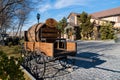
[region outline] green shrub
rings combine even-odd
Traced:
[[[108,22],[108,23],[102,25],[100,29],[100,33],[102,41],[103,40],[110,39],[114,39],[114,32],[112,24]]]
[[[24,76],[23,78],[24,73],[21,71],[20,67],[20,63],[19,59],[16,59],[13,57],[8,58],[6,54],[2,51],[0,51],[0,79],[5,80],[25,80]]]

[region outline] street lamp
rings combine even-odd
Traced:
[[[39,24],[40,15],[41,14],[37,13],[37,18]]]

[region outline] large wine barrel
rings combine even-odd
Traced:
[[[47,22],[49,22],[50,25],[48,26],[48,24],[45,23],[39,23],[39,24],[36,24],[29,28],[27,32],[27,39],[28,39],[28,41],[37,42],[37,41],[41,41],[42,38],[47,39],[47,42],[49,40],[54,41],[50,39],[55,39],[55,38],[58,38],[60,35],[59,31],[56,29],[56,22],[55,22],[55,25],[52,24],[52,22],[54,22],[54,20],[51,21],[51,19],[47,19],[50,20],[50,22],[48,21]],[[50,23],[51,23],[51,24]]]
[[[36,24],[31,27],[28,29],[27,34],[28,41],[34,41],[32,42],[39,41],[40,41],[40,37],[39,34],[41,33],[39,33],[41,29],[41,27],[45,25],[46,24],[40,23],[38,24]]]
[[[52,18],[48,18],[45,23],[47,27],[55,28],[56,25],[57,27],[57,21],[56,20]]]

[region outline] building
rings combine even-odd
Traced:
[[[99,21],[97,23],[101,21],[109,21],[114,23],[114,26],[113,24],[114,28],[120,28],[120,7],[115,8],[111,9],[98,12],[96,12],[91,14],[89,14],[93,17],[91,18]]]
[[[75,40],[77,37],[76,36],[78,32],[79,28],[78,30],[79,26],[78,21],[78,16],[79,18],[80,14],[74,13],[70,13],[68,17],[67,18],[68,24],[65,28],[64,30],[65,30],[64,38],[72,40]],[[79,34],[78,33],[78,35],[79,35]]]
[[[79,25],[78,22],[78,17],[81,15],[78,13],[72,13],[74,12],[70,13],[68,17],[67,16],[68,22],[69,24],[73,26],[78,26]]]
[[[99,34],[100,33],[96,31],[100,31],[97,29],[100,29],[100,25],[104,24],[102,23],[111,22],[112,23],[114,28],[120,28],[120,7],[115,8],[111,9],[98,12],[96,12],[88,15],[92,16],[91,17],[91,22],[94,22],[96,24],[94,28],[94,31],[97,33],[99,33],[94,35],[94,36],[96,40]],[[73,13],[73,12],[69,14],[67,18],[68,19],[68,23],[74,28],[72,28],[76,34],[77,32],[79,24],[78,19],[78,17],[81,15],[78,13]],[[70,37],[65,37],[65,38],[69,39],[67,38],[71,39]],[[77,39],[75,38],[77,37],[73,38],[72,39]],[[75,34],[74,36],[76,36]]]

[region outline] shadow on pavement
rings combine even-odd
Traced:
[[[102,56],[96,53],[86,52],[81,52],[83,53],[79,53],[75,56],[83,58],[93,59],[95,61],[91,62],[83,60],[76,60],[75,62],[75,66],[86,68],[91,68],[101,64],[107,61],[103,60],[102,60],[98,57],[100,56]]]

